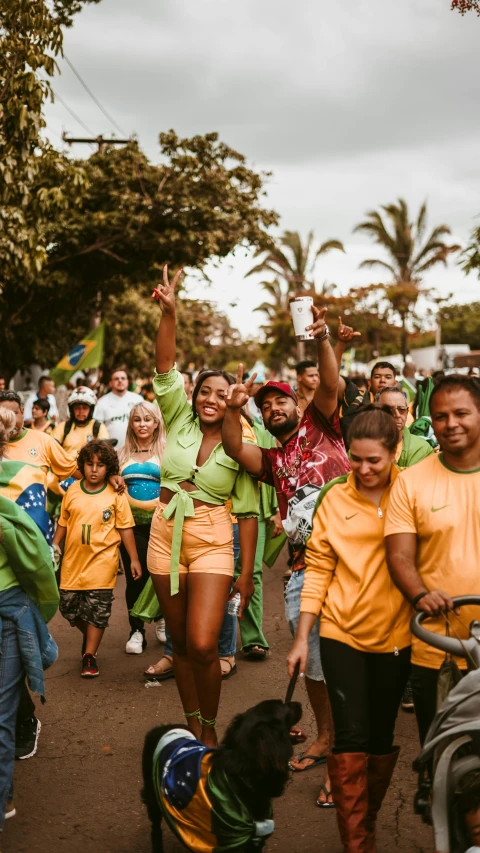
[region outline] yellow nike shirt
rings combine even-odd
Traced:
[[[125,493],[120,496],[109,483],[105,482],[101,488],[94,492],[86,491],[83,480],[73,484],[68,490],[63,500],[59,524],[67,528],[64,554],[62,562],[60,588],[74,590],[110,589],[115,586],[118,564],[118,550],[121,539],[119,530],[134,527],[134,519]]]
[[[458,471],[449,467],[441,454],[428,457],[416,465],[401,472],[392,488],[386,516],[385,536],[403,533],[415,533],[418,541],[416,567],[428,590],[441,589],[452,597],[480,593],[480,469],[469,472]],[[412,637],[412,663],[431,668],[439,668],[445,657],[444,653]],[[449,617],[454,631],[463,639],[469,635],[461,623],[467,625],[479,616],[479,607],[465,607],[460,610],[460,621],[453,614]],[[446,634],[446,624],[443,618],[428,620],[425,626],[438,633]],[[458,659],[459,666],[466,667],[464,659]]]

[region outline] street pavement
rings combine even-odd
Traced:
[[[119,576],[113,614],[99,654],[100,677],[91,681],[80,679],[80,635],[57,614],[50,627],[59,646],[59,659],[46,675],[47,704],[36,706],[42,725],[37,756],[15,764],[15,803],[18,816],[6,822],[2,853],[150,853],[149,822],[140,799],[142,746],[145,733],[155,725],[183,722],[181,707],[173,678],[156,688],[145,689],[142,671],[162,655],[151,625],[147,628],[148,647],[142,656],[124,654],[128,630],[124,597],[124,577]],[[233,715],[266,698],[284,698],[288,681],[285,660],[291,642],[283,615],[282,576],[285,564],[282,556],[272,570],[265,568],[265,627],[272,654],[266,662],[247,662],[238,654],[238,674],[223,685],[218,727],[220,738]],[[267,846],[268,853],[341,853],[334,811],[319,810],[315,803],[324,772],[320,769],[294,774],[283,797],[274,803],[276,831]],[[416,778],[410,767],[418,749],[414,716],[400,712],[396,741],[403,749],[379,820],[378,853],[433,853],[432,831],[412,812]],[[304,703],[303,730],[313,734],[313,715],[306,702],[305,687],[299,684],[294,697]],[[178,853],[185,848],[165,829],[165,853]]]

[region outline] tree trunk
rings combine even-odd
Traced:
[[[408,332],[406,326],[406,314],[402,314],[402,330],[401,343],[402,357],[405,364],[406,361],[406,357],[408,353]]]

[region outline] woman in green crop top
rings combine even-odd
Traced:
[[[232,513],[238,518],[243,568],[232,593],[240,592],[241,609],[247,607],[254,590],[253,574],[259,504],[258,486],[242,468],[225,454],[221,442],[221,428],[226,407],[225,396],[228,387],[235,380],[223,371],[209,369],[198,376],[191,406],[185,393],[183,376],[175,369],[175,289],[180,273],[170,283],[166,266],[162,283],[154,293],[163,309],[156,342],[156,373],[153,384],[167,433],[162,469],[160,501],[152,523],[147,563],[154,587],[173,640],[173,657],[176,680],[188,723],[195,735],[208,745],[216,745],[215,723],[220,695],[221,675],[217,647],[226,601],[232,591],[233,573],[233,534],[229,511],[225,505],[231,498]]]

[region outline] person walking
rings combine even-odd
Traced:
[[[448,374],[438,380],[431,394],[430,407],[432,422],[441,452],[429,456],[417,465],[402,472],[392,490],[385,530],[388,565],[394,582],[415,610],[425,612],[436,620],[429,625],[430,630],[440,633],[448,632],[447,617],[459,638],[468,637],[468,624],[478,617],[478,608],[462,607],[460,620],[453,613],[452,597],[478,593],[478,558],[480,539],[480,381],[465,376]],[[412,642],[412,670],[411,681],[419,736],[422,744],[436,711],[438,676],[445,654],[413,637]],[[465,659],[457,659],[459,668],[466,668]]]
[[[303,414],[294,390],[286,383],[268,381],[257,393],[254,400],[261,411],[265,427],[281,444],[271,449],[241,442],[241,409],[246,403],[255,374],[243,383],[243,365],[239,366],[237,383],[228,390],[227,408],[222,431],[225,452],[259,480],[275,487],[284,529],[292,547],[292,573],[285,590],[285,612],[291,633],[295,637],[300,613],[300,598],[304,580],[305,562],[305,544],[310,534],[314,507],[321,488],[332,479],[349,471],[350,467],[340,429],[338,414],[338,392],[339,374],[334,352],[329,341],[329,331],[325,321],[326,309],[313,308],[315,323],[310,327],[316,341],[320,381],[312,401]],[[326,762],[331,735],[329,702],[319,653],[318,623],[312,629],[310,640],[310,652],[306,676],[307,692],[316,718],[317,736],[311,747],[290,762],[291,769],[299,773]]]
[[[320,649],[334,721],[335,741],[328,763],[331,786],[344,853],[363,853],[376,850],[375,837],[376,817],[389,785],[399,751],[393,744],[395,722],[410,668],[410,608],[393,583],[388,572],[384,542],[384,528],[391,488],[399,473],[394,463],[397,440],[397,428],[390,411],[370,406],[355,418],[350,428],[349,438],[352,472],[333,481],[322,490],[306,552],[306,570],[301,599],[301,612],[296,638],[288,658],[288,669],[291,677],[297,662],[303,675],[307,666],[310,633],[320,614]]]
[[[24,411],[24,420],[26,425],[30,426],[33,420],[32,409],[34,402],[40,399],[48,400],[49,404],[49,416],[52,421],[57,421],[59,416],[55,395],[55,382],[48,376],[45,375],[40,377],[38,384],[38,390],[30,395],[25,402]]]
[[[129,415],[133,406],[143,401],[143,396],[128,390],[129,380],[126,370],[122,368],[115,368],[112,372],[110,378],[110,392],[101,397],[95,407],[93,415],[94,419],[105,424],[111,439],[115,439],[117,452],[122,448],[125,440]]]
[[[144,621],[131,615],[131,610],[150,577],[147,564],[147,555],[152,519],[157,506],[160,494],[161,472],[161,462],[165,445],[165,431],[158,406],[146,401],[134,406],[129,415],[125,443],[119,454],[120,471],[125,481],[128,499],[135,523],[133,530],[138,556],[142,569],[141,578],[134,578],[131,571],[129,553],[122,542],[120,547],[126,582],[125,596],[129,617],[130,633],[125,650],[127,654],[141,654],[146,647]],[[163,618],[160,630],[165,627]]]
[[[175,369],[176,345],[175,287],[180,277],[178,272],[170,284],[166,265],[162,283],[154,293],[163,308],[156,343],[156,372],[153,382],[157,400],[165,425],[167,437],[163,460],[160,502],[153,518],[147,560],[152,582],[173,641],[173,658],[176,681],[188,723],[193,733],[208,745],[216,745],[216,718],[220,695],[221,676],[218,655],[218,640],[228,597],[238,593],[240,601],[240,613],[248,605],[254,591],[253,580],[254,558],[257,537],[258,487],[244,470],[225,454],[221,441],[221,427],[226,408],[226,392],[233,378],[221,370],[205,370],[198,376],[191,405],[185,392],[183,376]],[[238,519],[243,571],[231,589],[234,569],[232,524],[226,504],[231,496],[232,512]],[[138,602],[133,613],[140,616]],[[148,584],[142,596],[148,597]]]
[[[375,395],[375,402],[391,407],[398,431],[398,441],[395,460],[400,469],[410,467],[435,452],[430,444],[423,438],[412,434],[406,425],[409,413],[409,409],[405,395],[398,387],[385,386]]]

